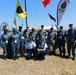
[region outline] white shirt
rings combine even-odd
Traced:
[[[32,42],[28,41],[25,45],[26,49],[29,45],[29,48],[27,49],[33,49],[35,46],[36,48],[36,46],[35,42],[31,41]]]
[[[43,43],[39,45],[39,47],[44,49],[45,47],[45,49],[48,48],[47,44],[43,42]]]

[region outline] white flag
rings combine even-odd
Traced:
[[[60,0],[60,1],[57,8],[57,24],[58,26],[60,22],[66,9],[69,3],[69,0]]]

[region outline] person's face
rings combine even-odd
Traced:
[[[45,27],[41,27],[42,31],[44,28]]]
[[[73,26],[68,27],[71,29],[73,29]]]
[[[16,31],[14,29],[13,33],[16,34]]]
[[[53,29],[50,29],[50,31],[53,31]]]
[[[22,28],[19,28],[19,30],[22,30]]]
[[[28,31],[29,27],[27,27],[27,29]]]
[[[30,41],[32,41],[32,38],[29,38]]]
[[[60,28],[61,32],[63,29],[64,28]]]

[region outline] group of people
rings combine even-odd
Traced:
[[[28,60],[33,58],[36,59],[34,58],[39,57],[41,59],[45,59],[45,55],[50,53],[50,48],[52,45],[52,51],[53,55],[56,55],[56,49],[59,48],[59,52],[61,57],[63,56],[64,57],[66,56],[66,52],[65,43],[67,43],[67,45],[68,59],[71,55],[71,51],[72,49],[72,54],[73,58],[71,59],[75,60],[75,56],[76,40],[76,30],[73,29],[73,24],[69,24],[69,28],[68,31],[65,31],[63,28],[63,26],[60,26],[60,30],[56,31],[55,32],[53,28],[50,28],[50,29],[47,33],[45,29],[44,31],[44,25],[41,25],[41,29],[37,31],[36,32],[34,28],[32,28],[31,32],[28,26],[27,27],[23,32],[22,30],[22,26],[19,26],[19,30],[18,30],[15,28],[13,28],[13,32],[10,34],[8,33],[8,29],[6,28],[2,29],[4,30],[4,32],[1,36],[1,46],[3,49],[3,53],[4,59],[9,58],[13,58],[15,60],[19,58],[19,55],[24,56],[26,55],[24,54],[27,54],[27,58]]]

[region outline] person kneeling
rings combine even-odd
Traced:
[[[34,53],[36,49],[36,45],[35,42],[34,42],[32,37],[30,35],[29,40],[25,45],[25,50],[27,50],[28,54],[28,58],[26,59],[31,59],[32,57],[32,53]]]
[[[37,49],[39,57],[42,59],[45,59],[45,54],[49,53],[48,52],[48,47],[46,43],[45,42],[44,38],[40,38],[40,42]]]

